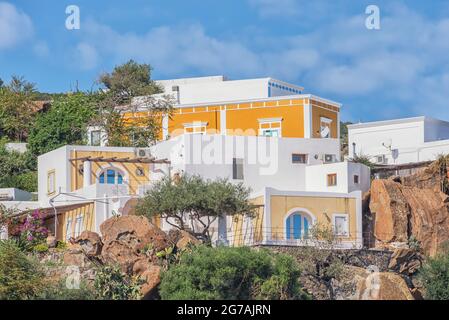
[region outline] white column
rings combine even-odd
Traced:
[[[304,138],[310,139],[311,137],[312,139],[312,109],[310,104],[310,99],[308,104],[304,104]]]
[[[224,109],[225,110],[220,110],[220,131],[221,135],[227,135],[226,130],[227,132],[226,117],[226,110]]]
[[[83,187],[87,187],[91,185],[91,162],[89,161],[84,161],[83,164]]]
[[[169,134],[168,127],[169,119],[168,115],[164,115],[162,119],[162,139],[165,140],[167,139]]]

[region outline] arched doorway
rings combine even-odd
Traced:
[[[299,240],[308,237],[310,228],[313,224],[312,217],[308,213],[300,211],[295,211],[288,216],[285,221],[286,239],[289,240]]]

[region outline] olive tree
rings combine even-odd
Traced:
[[[249,215],[252,216],[255,212],[255,208],[249,201],[250,190],[241,184],[234,184],[224,179],[212,180],[205,180],[198,176],[183,176],[177,180],[166,178],[155,184],[140,201],[137,206],[137,213],[151,218],[157,216],[163,219],[172,226],[178,229],[186,231],[197,237],[201,237],[207,240],[211,239],[210,227],[221,216]]]

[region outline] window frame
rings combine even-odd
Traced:
[[[278,137],[278,138],[282,137],[282,124],[283,118],[264,118],[262,119],[258,119],[259,125],[258,135],[260,136],[267,137]],[[268,131],[277,132],[277,135],[275,136],[272,135],[270,136],[263,134]]]
[[[244,180],[244,159],[242,158],[233,158],[232,169],[232,179],[235,180]],[[240,172],[241,173],[239,176],[239,165],[241,169]]]
[[[292,152],[291,157],[292,164],[307,164],[308,162],[308,154],[297,153],[293,153]],[[295,161],[294,158],[295,156],[304,157],[304,161]]]
[[[104,167],[106,168],[102,168],[97,177],[97,183],[107,185],[124,185],[125,183],[125,176],[124,171],[116,167]],[[114,183],[109,183],[109,177],[108,172],[110,171],[114,171]],[[121,181],[121,183],[118,182]]]
[[[47,195],[52,195],[56,193],[56,173],[55,169],[54,169],[47,171]],[[51,181],[51,176],[52,178],[52,183],[50,183]]]
[[[334,235],[338,237],[348,237],[350,236],[350,232],[349,215],[346,213],[334,213],[332,216],[332,226]],[[337,233],[337,226],[336,222],[338,218],[344,218],[345,220],[345,233]]]
[[[353,180],[354,184],[360,184],[360,176],[358,174],[354,174],[353,176]]]
[[[327,186],[330,187],[334,187],[338,185],[338,178],[337,173],[330,173],[332,174],[327,174]],[[335,181],[335,183],[332,182]]]

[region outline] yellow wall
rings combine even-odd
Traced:
[[[323,226],[332,227],[332,220],[333,214],[348,214],[349,224],[349,237],[344,238],[341,240],[356,240],[357,232],[361,232],[362,230],[357,231],[356,228],[357,224],[356,217],[356,199],[340,198],[318,197],[290,196],[271,196],[271,219],[272,239],[285,239],[285,219],[289,211],[296,208],[304,208],[311,212],[317,219],[317,223]]]
[[[138,185],[147,184],[149,180],[150,170],[150,164],[136,163],[118,163],[114,162],[110,163],[104,162],[92,162],[92,174],[91,178],[92,184],[98,180],[97,174],[99,174],[100,168],[110,167],[112,166],[127,172],[128,180],[124,175],[124,184],[129,185],[130,193],[133,194],[137,194]],[[124,158],[128,157],[131,158],[135,157],[134,153],[117,152],[93,151],[72,151],[71,158],[80,158],[90,156],[94,158],[98,157],[113,158],[111,157]],[[71,188],[73,192],[83,187],[83,176],[79,169],[83,165],[83,161],[71,161]],[[136,176],[136,170],[139,167],[144,170],[144,176]]]
[[[226,120],[227,134],[232,135],[259,135],[259,124],[258,119],[271,118],[282,118],[282,137],[291,137],[302,138],[305,136],[304,127],[304,104],[309,103],[309,99],[285,99],[279,98],[279,100],[262,101],[233,104],[201,106],[195,107],[184,107],[175,109],[169,120],[168,130],[171,137],[184,133],[184,123],[203,122],[207,123],[207,129],[208,133],[220,133],[222,129],[220,126],[220,110],[226,110]],[[148,116],[148,112],[138,112],[136,113],[125,113],[124,117],[131,121],[143,117]],[[338,107],[327,105],[325,107],[331,110],[335,109],[338,113]],[[335,112],[331,117],[336,119]],[[336,134],[336,129],[332,134]]]
[[[319,102],[311,101],[312,117],[312,138],[320,138],[320,130],[321,122],[319,118],[324,117],[328,118],[332,120],[331,127],[331,138],[338,138],[338,108],[328,105]]]
[[[258,206],[255,215],[252,219],[253,235],[253,242],[258,243],[263,240],[263,227],[264,201],[264,197],[260,196],[253,199],[251,201],[252,204]],[[232,225],[230,240],[234,246],[242,246],[244,243],[244,235],[246,230],[243,225],[244,216],[240,215],[234,217]]]

